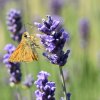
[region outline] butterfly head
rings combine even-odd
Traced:
[[[30,36],[28,32],[24,32],[22,36],[22,39],[26,39],[31,37]]]

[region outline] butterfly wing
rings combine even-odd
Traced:
[[[33,52],[29,45],[23,42],[21,42],[16,49],[12,54],[9,59],[10,62],[30,62],[34,60],[38,60],[38,59],[37,55]]]
[[[28,62],[30,62],[34,60],[38,60],[38,58],[36,52],[33,51],[29,45],[26,45],[24,49],[22,55],[23,53],[22,58],[23,56],[23,61]]]

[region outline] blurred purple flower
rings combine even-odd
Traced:
[[[55,100],[54,95],[55,90],[56,86],[55,88],[55,83],[53,82],[49,82],[48,80],[48,76],[50,76],[50,74],[44,71],[42,71],[40,72],[39,73],[37,77],[38,77],[37,81],[35,81],[36,87],[37,85],[38,90],[35,91],[36,99],[37,100]]]
[[[31,74],[27,75],[27,76],[24,82],[23,81],[23,85],[24,85],[29,88],[33,85],[34,81],[34,80]]]
[[[84,47],[87,45],[89,38],[90,29],[89,20],[85,18],[84,18],[80,20],[79,25],[79,31],[82,41],[83,48]]]
[[[61,24],[59,20],[58,22],[58,18],[57,20],[52,18],[51,16],[47,16],[48,20],[47,18],[47,22],[46,20],[43,20],[43,24],[35,22],[34,24],[39,28],[37,29],[43,33],[45,34],[38,34],[37,36],[41,38],[41,42],[45,48],[46,50],[47,51],[43,53],[44,56],[49,59],[51,63],[56,64],[60,66],[64,66],[66,63],[70,50],[67,50],[64,54],[63,48],[65,44],[65,42],[69,40],[69,36],[68,32],[67,32],[62,28],[60,24]]]
[[[7,53],[12,54],[13,52],[16,48],[15,46],[11,44],[7,44],[4,48],[5,51],[7,51]]]
[[[6,66],[7,67],[10,74],[10,83],[14,83],[15,84],[20,82],[21,80],[21,76],[22,76],[20,68],[20,63],[15,63],[9,62],[9,58],[11,54],[12,54],[15,49],[15,46],[11,44],[7,44],[4,49],[4,51],[5,49],[7,53],[3,56],[3,62]]]
[[[7,22],[6,21],[8,28],[8,30],[12,33],[11,36],[12,39],[17,41],[20,42],[22,34],[21,30],[22,28],[22,18],[20,12],[20,11],[13,9],[12,9],[8,12],[7,16],[7,20],[6,18]]]
[[[64,0],[51,0],[50,4],[50,8],[53,15],[60,15],[62,8],[64,5]]]

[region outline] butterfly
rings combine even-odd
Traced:
[[[38,57],[36,52],[35,47],[39,47],[38,46],[35,42],[34,36],[33,35],[29,35],[29,33],[28,32],[24,32],[22,36],[22,39],[18,46],[15,50],[11,55],[9,59],[9,62],[32,62],[34,60],[38,60]]]

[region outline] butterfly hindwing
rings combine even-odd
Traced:
[[[25,45],[23,53],[23,61],[29,62],[34,60],[38,60],[36,59],[38,58],[32,50],[30,46],[29,45]],[[25,55],[25,56],[24,57],[24,55]]]

